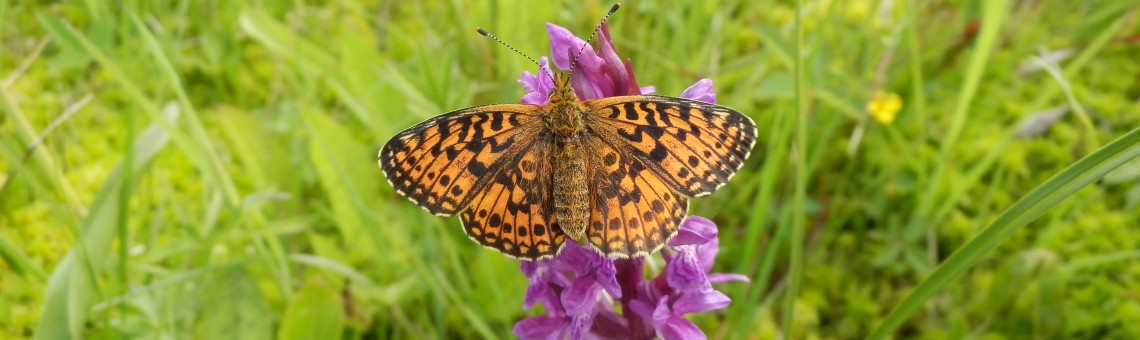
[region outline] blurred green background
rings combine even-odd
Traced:
[[[392,192],[375,163],[376,151],[395,132],[439,113],[476,104],[514,102],[524,93],[516,80],[534,65],[473,31],[480,25],[536,58],[550,51],[543,24],[550,21],[586,37],[612,2],[438,1],[1,1],[0,11],[0,337],[177,338],[496,338],[508,335],[515,321],[538,312],[521,310],[526,282],[516,262],[467,240],[456,219],[431,216]],[[792,328],[791,338],[853,338],[868,334],[942,262],[1018,200],[1066,167],[1140,124],[1140,8],[1137,1],[1077,1],[803,0],[803,45],[796,41],[796,5],[789,1],[627,1],[609,23],[619,55],[631,59],[639,83],[673,96],[701,77],[713,78],[719,102],[753,117],[761,131],[757,151],[732,182],[714,195],[694,200],[690,211],[718,222],[723,247],[715,271],[747,274],[753,282],[718,285],[735,302],[725,310],[690,317],[712,337],[773,338]],[[924,303],[893,333],[902,338],[1140,338],[1140,164],[1132,161],[1052,207]],[[806,144],[793,146],[799,97],[808,126]],[[796,49],[803,51],[804,93],[795,96]],[[806,176],[806,202],[797,209],[794,188],[796,176]],[[802,244],[802,266],[788,255],[792,244]],[[802,281],[788,280],[792,267],[802,272]],[[797,233],[796,214],[807,217]]]

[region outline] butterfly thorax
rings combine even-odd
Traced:
[[[549,101],[544,110],[549,117],[550,127],[553,132],[563,139],[571,139],[584,129],[583,114],[585,108],[578,100],[574,91],[569,84],[569,80],[567,76],[559,75],[555,80],[555,86],[549,97]]]
[[[583,116],[585,108],[578,100],[566,76],[560,76],[555,79],[555,86],[549,98],[549,104],[543,109],[549,118],[549,127],[555,135],[554,172],[554,187],[553,194],[554,216],[560,227],[567,236],[581,244],[586,244],[585,234],[590,215],[589,189],[586,179],[587,174],[586,151],[582,146],[583,134],[585,127]]]

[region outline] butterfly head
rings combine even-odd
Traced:
[[[570,83],[569,74],[559,73],[554,78],[554,87],[551,91],[548,98],[550,103],[576,101],[577,99],[576,95]]]

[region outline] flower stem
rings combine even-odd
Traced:
[[[622,314],[626,320],[629,326],[629,339],[640,339],[651,338],[654,334],[652,330],[648,328],[649,323],[641,319],[641,317],[631,309],[630,302],[634,300],[640,284],[643,280],[643,260],[639,258],[631,259],[615,260],[614,264],[617,270],[616,275],[617,280],[622,292],[622,296],[619,300],[622,307]]]

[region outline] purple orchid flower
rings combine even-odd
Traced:
[[[708,219],[691,215],[682,222],[677,236],[668,243],[671,252],[663,251],[662,255],[666,261],[665,269],[653,280],[644,280],[641,259],[607,259],[586,247],[568,241],[565,249],[553,259],[520,263],[520,269],[530,282],[524,301],[524,308],[532,308],[537,301],[543,303],[549,315],[528,317],[515,324],[514,334],[523,339],[578,339],[603,337],[642,338],[689,339],[704,338],[704,333],[683,315],[725,308],[732,301],[726,295],[713,289],[711,284],[732,281],[747,281],[746,277],[736,274],[709,274],[719,248],[716,226]],[[613,299],[618,299],[626,312],[620,316],[613,309]]]
[[[531,283],[524,297],[524,308],[530,309],[537,302],[542,302],[550,315],[529,317],[518,322],[514,329],[515,335],[523,339],[581,339],[590,332],[619,334],[626,328],[612,307],[608,297],[621,297],[621,291],[615,276],[617,271],[613,262],[590,249],[568,241],[561,253],[553,259],[537,261],[522,261],[520,268]]]
[[[519,81],[527,92],[521,99],[521,103],[526,104],[539,105],[543,105],[547,103],[550,92],[554,88],[553,77],[548,61],[547,57],[541,57],[539,61],[539,74],[534,74],[524,71]]]
[[[555,66],[564,71],[569,71],[575,55],[578,56],[576,69],[571,75],[571,84],[580,100],[589,100],[607,97],[646,94],[653,94],[657,91],[654,86],[639,87],[633,72],[631,61],[627,59],[623,62],[616,52],[607,25],[603,24],[599,31],[598,51],[581,39],[575,36],[568,30],[555,24],[547,23],[547,29],[551,42],[551,53]],[[520,101],[525,104],[542,105],[546,103],[550,92],[554,85],[551,79],[553,75],[547,57],[541,57],[539,74],[524,73],[519,81],[527,92]],[[715,104],[715,95],[712,91],[712,80],[702,79],[681,93],[680,97]]]
[[[689,339],[704,338],[704,334],[690,322],[682,317],[686,314],[704,312],[726,307],[731,301],[726,295],[713,289],[710,284],[733,281],[748,281],[747,277],[737,274],[709,274],[719,248],[716,225],[711,221],[699,216],[690,216],[683,221],[677,236],[667,243],[673,254],[663,253],[666,263],[663,273],[651,282],[645,284],[635,300],[630,302],[630,308],[643,318],[651,320],[658,334],[667,339]]]
[[[589,248],[568,240],[564,249],[553,259],[521,262],[520,268],[530,283],[524,297],[524,308],[529,309],[538,303],[543,304],[548,314],[525,318],[514,325],[513,333],[522,339],[649,338],[682,339],[706,338],[704,333],[683,315],[725,308],[732,300],[712,288],[712,284],[731,281],[748,281],[744,275],[709,273],[719,249],[716,226],[708,219],[691,215],[681,223],[677,236],[668,242],[668,249],[661,252],[666,264],[664,270],[651,280],[644,279],[643,259],[607,259]],[[563,28],[548,22],[547,30],[551,40],[551,56],[556,67],[568,72],[576,55],[577,63],[571,76],[571,85],[581,101],[616,96],[651,94],[656,90],[651,86],[639,87],[629,59],[624,61],[617,55],[606,24],[601,25],[597,50]],[[519,81],[527,92],[520,100],[523,104],[545,105],[553,88],[552,73],[547,57],[541,57],[537,75],[524,71]],[[681,98],[716,104],[712,80],[701,79],[681,93]],[[615,302],[621,305],[622,315],[615,311]]]
[[[712,90],[712,80],[705,78],[703,78],[689,87],[681,93],[680,98],[694,100],[712,104],[716,104],[716,98],[715,94]]]

